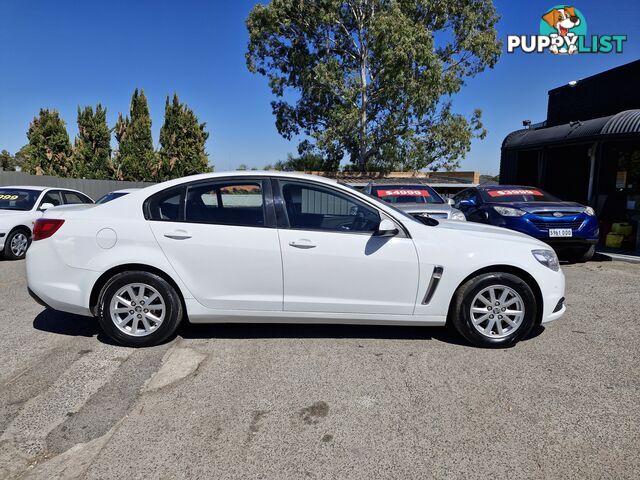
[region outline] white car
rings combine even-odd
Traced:
[[[139,188],[131,188],[127,189],[122,189],[110,192],[104,195],[94,202],[97,204],[103,204],[126,195],[135,191],[139,190]]]
[[[75,190],[37,186],[9,186],[0,188],[0,250],[7,259],[14,260],[23,258],[31,242],[33,223],[42,216],[42,211],[55,206],[77,204],[90,204],[94,201],[84,194]]]
[[[197,175],[158,184],[101,205],[80,210],[48,211],[35,225],[34,242],[27,255],[27,284],[34,299],[55,310],[96,317],[104,331],[117,342],[131,346],[156,345],[172,336],[183,319],[193,323],[225,322],[386,324],[443,326],[449,320],[468,341],[479,346],[507,346],[526,336],[535,325],[557,319],[564,313],[564,277],[552,248],[533,238],[507,229],[464,222],[432,219],[426,225],[388,204],[329,179],[299,174],[251,171]]]

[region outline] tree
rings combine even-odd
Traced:
[[[158,156],[159,162],[157,173],[157,180],[163,180],[212,171],[209,165],[209,159],[205,149],[205,144],[210,134],[205,130],[206,124],[200,123],[193,111],[184,104],[180,103],[178,97],[174,94],[172,101],[167,96],[165,106],[165,120],[160,132],[160,148]]]
[[[71,161],[71,145],[64,121],[59,117],[59,113],[55,110],[41,109],[38,116],[33,119],[28,129],[27,136],[29,142],[26,148],[21,151],[24,155],[24,161],[23,170],[33,174],[66,177],[70,176],[72,170]]]
[[[249,70],[267,76],[276,100],[271,103],[279,133],[288,139],[302,134],[311,141],[303,150],[318,153],[334,164],[345,154],[362,169],[388,170],[393,169],[452,168],[469,149],[472,137],[485,135],[478,109],[468,118],[452,112],[450,97],[461,89],[466,79],[496,64],[501,48],[495,27],[498,17],[492,2],[484,0],[343,0],[272,0],[267,5],[257,4],[246,19],[250,38],[246,57]]]
[[[115,128],[115,136],[119,144],[118,149],[114,157],[114,175],[116,179],[121,180],[139,181],[154,180],[157,172],[157,164],[153,144],[151,129],[151,120],[147,100],[143,91],[136,89],[132,97],[129,116],[124,117],[120,112]]]
[[[106,110],[99,103],[94,112],[93,107],[88,106],[83,109],[78,108],[77,118],[78,128],[78,134],[74,142],[73,159],[73,168],[74,176],[98,179],[110,179],[112,174],[111,159],[111,148],[110,144],[111,134],[106,118]]]
[[[290,153],[287,156],[287,160],[283,161],[279,160],[272,166],[265,167],[265,169],[272,169],[282,171],[337,171],[340,166],[326,160],[323,156],[316,153],[304,153],[297,157]]]
[[[15,157],[11,155],[8,151],[3,149],[0,153],[0,170],[9,171],[15,171],[16,161]]]

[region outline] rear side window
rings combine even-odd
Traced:
[[[192,185],[188,187],[185,210],[185,222],[229,225],[261,227],[265,225],[265,219],[262,183],[258,181],[218,181]]]
[[[177,189],[173,189],[156,194],[146,201],[145,206],[145,218],[158,221],[181,221],[181,208],[184,192],[184,187]]]
[[[75,192],[66,192],[62,192],[64,198],[65,204],[85,204],[92,203],[89,198],[81,195]]]

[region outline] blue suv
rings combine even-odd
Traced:
[[[454,206],[462,211],[468,220],[507,228],[521,232],[541,240],[552,246],[559,254],[571,261],[587,261],[593,257],[599,236],[598,222],[593,209],[578,203],[563,201],[535,187],[499,185],[501,186],[481,186],[467,189],[454,196]]]

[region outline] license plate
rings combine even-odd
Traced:
[[[572,237],[572,230],[570,229],[549,229],[549,236],[552,237]]]

